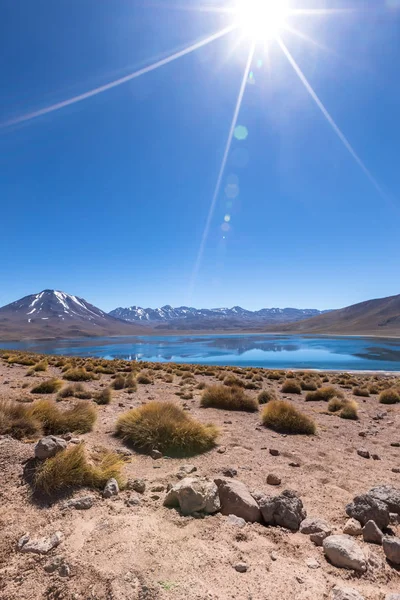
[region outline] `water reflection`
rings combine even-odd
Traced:
[[[82,339],[38,342],[0,343],[2,348],[16,348],[51,354],[62,354],[133,360],[143,360],[163,362],[189,362],[205,364],[289,368],[310,368],[327,369],[392,370],[400,371],[400,340],[356,337],[267,335],[234,335],[147,336],[110,338]]]

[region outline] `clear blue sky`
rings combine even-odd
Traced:
[[[289,23],[330,49],[330,53],[285,30],[282,39],[330,114],[386,194],[383,198],[338,138],[276,43],[268,45],[269,61],[262,45],[257,46],[252,66],[252,83],[247,84],[237,124],[249,131],[245,141],[234,138],[192,296],[188,297],[190,283],[223,155],[250,44],[238,30],[186,56],[120,86],[45,115],[0,129],[0,305],[45,288],[57,288],[83,297],[106,310],[134,304],[153,307],[165,304],[205,307],[241,305],[251,309],[274,306],[335,308],[371,298],[400,293],[400,168],[400,6],[398,1],[342,1],[341,6],[358,8],[358,12],[337,15],[292,17]],[[83,93],[140,69],[226,26],[232,18],[221,14],[170,8],[173,0],[144,1],[128,0],[3,0],[0,5],[0,124]],[[293,7],[338,7],[337,1],[306,2],[292,0]],[[229,232],[220,229],[229,213]],[[196,7],[200,2],[182,0],[182,5]]]

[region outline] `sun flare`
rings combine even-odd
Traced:
[[[235,12],[238,26],[244,33],[248,37],[255,42],[260,41],[267,41],[279,34],[284,24],[289,12],[288,4],[286,0],[236,0]]]

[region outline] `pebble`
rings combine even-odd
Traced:
[[[343,529],[343,533],[352,536],[358,536],[362,535],[362,527],[360,523],[360,522],[353,518],[350,518],[346,523]]]
[[[233,468],[226,468],[222,470],[222,472],[224,476],[232,478],[236,476],[237,474],[237,470]]]
[[[390,443],[390,446],[395,447],[400,447],[400,442],[394,442]]]
[[[277,486],[281,484],[281,480],[277,475],[273,474],[270,474],[267,476],[266,483],[270,485]]]
[[[135,497],[132,497],[125,500],[125,504],[128,506],[136,506],[140,505],[140,499]]]
[[[226,452],[226,448],[223,446],[222,446],[218,448],[217,451],[218,453],[223,454]]]
[[[270,448],[269,451],[270,455],[275,456],[279,456],[280,454],[279,450],[272,448]]]
[[[368,450],[364,449],[359,449],[358,448],[357,453],[360,457],[366,458],[364,459],[368,459],[370,458],[370,454]]]
[[[247,564],[243,562],[238,562],[234,567],[237,572],[242,573],[247,572],[248,568],[248,566]]]
[[[306,564],[308,568],[312,569],[316,569],[320,568],[320,564],[316,559],[312,558],[309,558],[306,560]]]
[[[272,561],[276,561],[278,558],[278,554],[274,551],[272,551],[270,555]]]
[[[400,473],[400,468],[398,467],[394,467],[393,469],[392,467],[392,472],[395,473]]]
[[[372,454],[371,456],[373,460],[381,460],[381,459],[378,454]]]
[[[227,520],[229,524],[236,526],[240,528],[241,528],[245,527],[246,523],[246,521],[242,518],[232,514],[228,516]]]
[[[154,448],[151,452],[151,458],[154,458],[152,459],[157,460],[163,458],[163,454],[159,451],[155,449]]]
[[[113,478],[109,479],[111,480],[108,480],[103,491],[103,497],[106,498],[110,498],[119,494],[119,486],[117,481]]]
[[[144,480],[140,479],[136,479],[134,480],[129,480],[127,485],[127,489],[135,491],[142,494],[144,493],[146,489],[146,485]]]
[[[289,466],[292,467],[300,467],[300,463],[296,462],[289,462]]]

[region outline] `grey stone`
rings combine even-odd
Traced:
[[[278,558],[278,554],[274,551],[272,551],[270,555],[271,559],[271,560],[275,562]]]
[[[238,562],[234,567],[236,571],[242,573],[247,572],[248,568],[248,566],[247,564],[243,562]]]
[[[270,473],[272,474],[268,474],[266,481],[266,483],[270,485],[278,486],[281,484],[281,480],[277,475]]]
[[[364,597],[360,594],[355,589],[347,587],[346,588],[336,587],[332,590],[331,600],[364,600]]]
[[[62,577],[69,577],[71,572],[70,567],[67,563],[62,563],[59,569],[59,575]]]
[[[394,537],[384,537],[382,541],[383,548],[386,558],[391,562],[396,565],[400,565],[400,538]]]
[[[394,513],[400,514],[400,489],[394,487],[389,485],[384,485],[380,486],[376,486],[369,491],[369,495],[386,504],[389,512]]]
[[[168,491],[164,501],[164,505],[170,507],[179,507],[183,515],[190,515],[196,512],[204,512],[208,514],[212,514],[216,512],[220,509],[220,502],[217,485],[212,481],[204,478],[187,477],[175,485]]]
[[[62,556],[56,556],[53,558],[44,565],[44,570],[48,573],[53,573],[58,570],[63,563],[63,559],[64,560]]]
[[[110,498],[110,497],[118,495],[119,491],[119,486],[117,481],[113,478],[112,478],[107,481],[107,482],[103,491],[103,497],[106,498]]]
[[[125,500],[125,504],[128,506],[136,506],[140,505],[140,499],[135,497],[130,497]]]
[[[325,520],[317,518],[308,518],[301,522],[300,527],[300,531],[301,533],[310,535],[310,540],[318,546],[322,546],[323,540],[331,534],[332,530],[328,523]]]
[[[221,505],[221,514],[228,515],[232,514],[242,518],[248,522],[257,522],[261,521],[261,515],[259,507],[256,501],[252,496],[246,486],[242,482],[235,480],[229,480],[218,478],[214,480],[217,486]]]
[[[44,460],[54,456],[59,452],[67,448],[67,442],[63,439],[59,437],[53,436],[46,436],[38,441],[35,447],[35,457],[41,460]]]
[[[32,541],[29,537],[20,547],[21,540],[19,541],[18,546],[21,552],[28,553],[43,554],[47,554],[51,550],[56,547],[62,542],[63,538],[63,534],[58,531],[51,536],[47,538],[40,538]]]
[[[320,568],[320,564],[316,559],[312,558],[309,558],[306,560],[306,564],[308,568],[312,569],[316,569]]]
[[[383,533],[379,528],[374,521],[370,520],[364,526],[362,532],[364,541],[371,543],[382,544]]]
[[[346,506],[346,512],[348,516],[354,518],[364,526],[368,521],[373,520],[381,530],[388,526],[390,520],[388,507],[385,503],[368,493],[355,497],[352,502]]]
[[[229,524],[242,528],[246,525],[246,521],[242,518],[232,514],[230,515],[229,515],[227,520]]]
[[[74,508],[78,510],[86,510],[91,508],[94,504],[95,500],[95,496],[87,496],[68,500],[63,503],[61,508],[63,509]]]
[[[150,454],[152,459],[157,460],[163,458],[163,454],[159,451],[155,449],[153,449]]]
[[[331,535],[324,539],[323,544],[324,553],[333,565],[341,568],[352,569],[356,571],[363,572],[367,569],[367,564],[365,556],[361,548],[350,536],[342,535]]]
[[[362,535],[362,527],[359,521],[353,518],[350,518],[346,523],[343,529],[343,533],[354,537]]]
[[[184,464],[186,465],[181,465],[181,466],[178,473],[177,472],[177,477],[178,479],[182,479],[186,477],[188,475],[197,471],[197,467],[191,464]]]
[[[279,450],[271,448],[269,450],[270,455],[275,456],[279,456],[280,454]]]
[[[218,453],[223,454],[226,452],[226,447],[222,446],[218,448],[217,451]]]
[[[136,479],[132,480],[129,480],[127,484],[127,488],[128,490],[132,490],[142,494],[145,492],[146,488],[146,484],[144,480],[140,479]]]
[[[259,504],[262,516],[267,525],[277,525],[295,531],[299,529],[301,523],[307,516],[301,500],[296,493],[290,490],[284,490],[281,495],[273,497],[271,496],[264,496],[259,500]]]
[[[237,470],[234,468],[226,468],[222,470],[222,472],[225,477],[229,477],[232,478],[236,476],[237,474]]]
[[[368,450],[364,449],[358,449],[357,452],[357,454],[361,457],[368,459],[370,458],[370,454]]]

